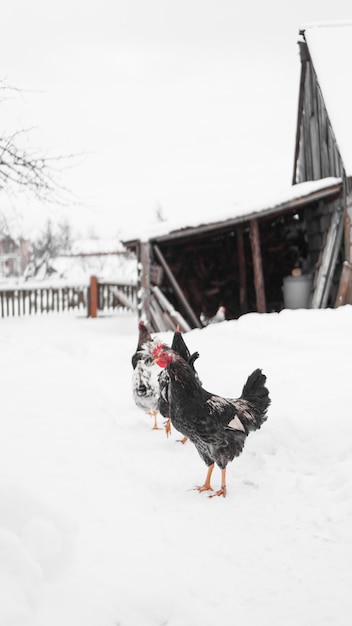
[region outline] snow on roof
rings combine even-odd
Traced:
[[[88,239],[79,239],[73,242],[72,247],[71,253],[74,254],[112,254],[118,252],[123,252],[124,250],[123,246],[119,238],[90,238]]]
[[[189,228],[195,228],[207,225],[238,219],[245,218],[257,213],[259,214],[266,211],[301,198],[309,197],[313,193],[341,184],[341,178],[329,177],[318,180],[305,182],[287,187],[281,188],[277,188],[265,198],[258,189],[258,195],[249,202],[235,204],[227,210],[220,211],[216,210],[207,214],[203,212],[194,215],[190,215],[188,219],[183,218],[178,220],[169,220],[141,225],[138,230],[123,233],[122,240],[125,242],[137,240],[144,241],[158,237],[167,235],[173,232]]]
[[[304,34],[323,95],[324,100],[345,168],[347,176],[352,175],[352,122],[351,109],[352,103],[351,70],[352,48],[352,21],[342,21],[338,22],[324,22],[302,25],[301,30]]]

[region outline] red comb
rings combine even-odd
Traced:
[[[164,344],[158,344],[154,349],[152,353],[154,359],[157,359],[161,354],[164,350],[165,348]]]

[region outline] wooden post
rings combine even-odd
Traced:
[[[90,279],[90,288],[89,307],[89,311],[88,313],[89,317],[95,318],[97,317],[98,305],[98,282],[96,277],[92,276]]]
[[[239,226],[236,230],[237,248],[237,252],[239,271],[239,294],[240,310],[241,314],[246,313],[248,308],[247,301],[246,271],[245,257],[244,250],[244,246],[243,229]]]
[[[165,273],[173,288],[178,299],[187,313],[193,324],[195,328],[202,328],[202,326],[188,302],[183,293],[170,268],[160,250],[158,246],[154,245],[154,251],[165,272]]]
[[[315,309],[326,307],[329,295],[337,258],[343,235],[343,222],[341,209],[337,208],[331,216],[331,221],[326,235],[326,239],[321,251],[320,262],[315,281],[315,285],[311,301],[310,308]]]
[[[350,263],[352,263],[352,196],[348,194],[347,199],[347,203],[345,217],[345,259]]]
[[[140,242],[139,247],[139,275],[138,282],[139,286],[137,307],[138,311],[138,317],[144,321],[151,322],[150,301],[150,246],[149,242]]]
[[[170,319],[173,323],[171,329],[175,331],[178,324],[182,332],[187,332],[191,330],[191,328],[182,315],[177,311],[173,307],[164,294],[163,294],[158,286],[153,286],[152,290],[158,301],[163,308],[167,313]]]
[[[343,263],[342,269],[338,291],[335,302],[335,307],[337,307],[348,304],[352,304],[352,264],[347,261]]]
[[[263,274],[262,261],[259,230],[258,221],[255,219],[250,221],[250,237],[253,261],[254,281],[256,296],[257,311],[260,313],[266,313],[266,307],[265,290]]]
[[[335,302],[335,308],[343,305],[352,303],[352,195],[348,193],[346,200],[346,204],[344,212],[344,247],[345,259],[342,267],[338,290]]]

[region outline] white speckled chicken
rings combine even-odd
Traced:
[[[137,349],[131,359],[133,368],[132,385],[132,391],[134,400],[137,407],[153,417],[153,430],[159,430],[157,421],[159,394],[159,387],[158,376],[160,371],[153,361],[151,350],[152,340],[150,333],[143,321],[139,321],[139,335]]]

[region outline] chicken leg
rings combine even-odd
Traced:
[[[213,490],[210,483],[211,477],[214,467],[214,463],[209,466],[204,484],[201,486],[197,486],[196,488],[199,492],[208,491],[213,491]]]
[[[153,430],[159,430],[160,428],[158,427],[157,420],[157,416],[158,412],[156,411],[151,411],[149,414],[153,417],[154,421]]]
[[[226,468],[221,470],[221,488],[213,494],[209,495],[209,497],[220,496],[226,497]]]
[[[165,425],[165,429],[166,437],[168,438],[171,434],[171,421],[172,420],[168,419]]]

